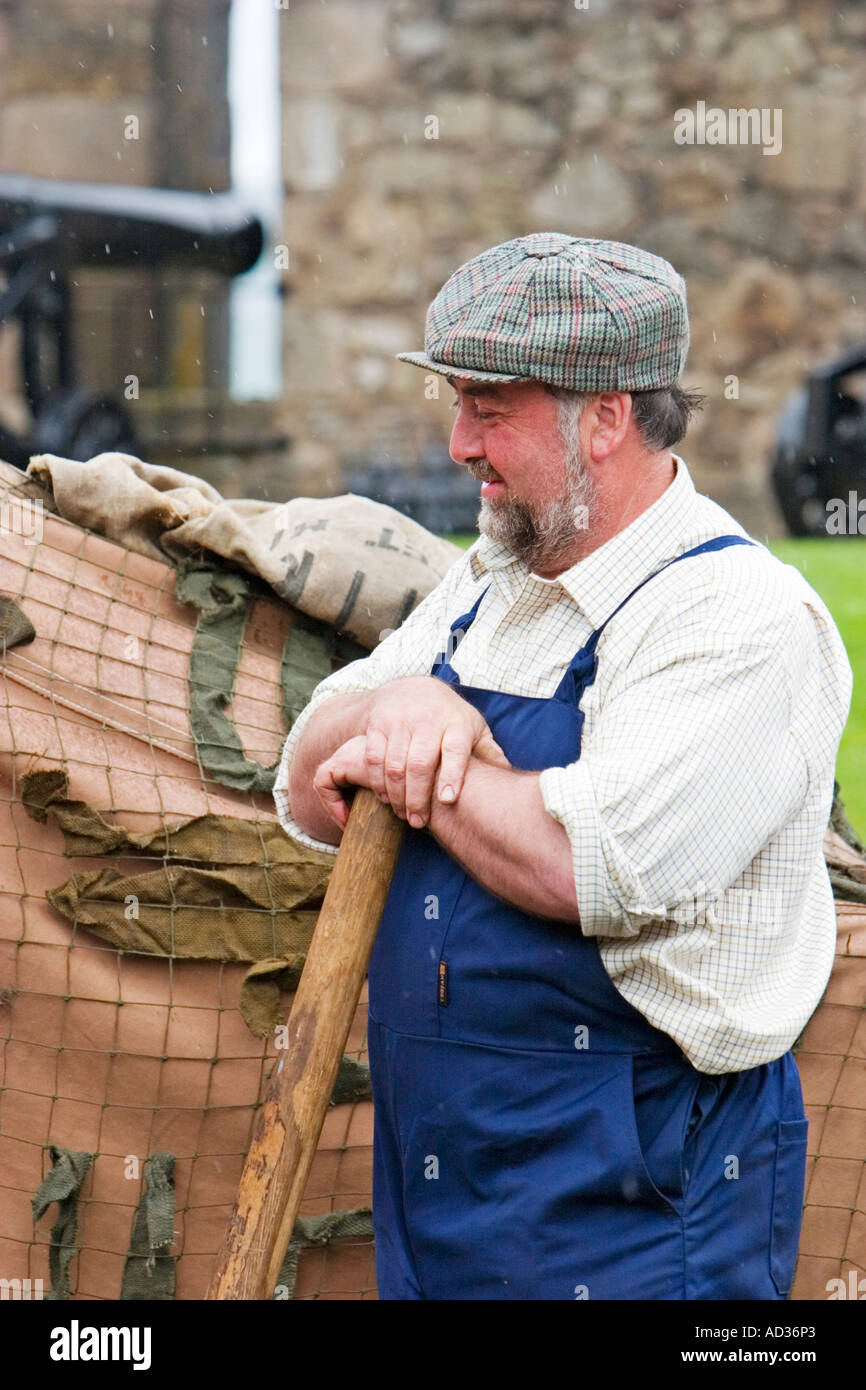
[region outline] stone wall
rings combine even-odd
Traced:
[[[452,269],[487,245],[538,229],[630,240],[670,258],[688,280],[694,340],[685,381],[706,391],[709,404],[683,450],[699,483],[760,535],[782,529],[764,479],[777,408],[808,367],[864,335],[863,288],[866,173],[862,139],[866,102],[862,81],[866,11],[854,0],[588,0],[585,7],[558,0],[294,0],[281,16],[285,183],[285,393],[281,422],[293,440],[291,485],[299,491],[339,491],[353,466],[372,461],[411,466],[447,440],[450,416],[421,371],[393,360],[394,352],[422,345],[425,306]],[[782,152],[765,155],[760,144],[676,144],[674,112],[710,107],[782,110]]]
[[[142,399],[135,407],[153,455],[181,430],[186,441],[201,401],[209,453],[198,460],[185,444],[175,461],[211,474],[232,493],[342,491],[353,470],[371,463],[422,469],[445,450],[450,418],[436,381],[393,359],[397,351],[422,345],[426,305],[452,269],[487,245],[537,229],[631,240],[669,257],[688,279],[694,339],[685,381],[706,391],[709,403],[683,449],[700,483],[758,533],[779,531],[780,522],[766,485],[766,460],[779,404],[808,368],[862,335],[866,165],[860,136],[866,111],[862,82],[866,12],[855,0],[584,0],[390,0],[280,0],[285,208],[280,240],[268,251],[284,269],[285,392],[274,423],[265,407],[228,419],[225,286],[151,273],[77,276],[78,348],[84,383],[116,392],[130,370],[141,377]],[[45,176],[219,190],[228,182],[228,114],[225,82],[228,0],[126,0],[108,7],[94,0],[0,0],[0,168]],[[765,156],[759,144],[676,144],[674,112],[700,104],[782,112],[782,150]],[[0,414],[21,428],[13,337],[0,331]],[[260,426],[265,448],[233,465],[232,439]],[[138,116],[138,140],[124,139],[124,121]],[[280,437],[292,440],[287,464]]]

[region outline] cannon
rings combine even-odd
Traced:
[[[202,193],[0,175],[0,269],[7,280],[0,294],[0,325],[16,319],[21,327],[20,354],[22,384],[33,422],[28,436],[21,436],[0,424],[0,457],[23,469],[33,453],[48,452],[82,460],[109,449],[138,453],[133,426],[127,410],[114,397],[78,386],[73,347],[73,306],[69,288],[71,271],[80,268],[187,267],[231,278],[252,267],[260,253],[264,236],[260,220],[231,193]],[[46,380],[40,347],[46,331],[54,338],[54,380]]]
[[[848,534],[858,534],[857,501],[852,508],[848,498],[866,498],[866,404],[861,380],[866,369],[866,345],[858,344],[811,373],[803,388],[792,394],[785,403],[778,424],[777,437],[770,470],[771,483],[790,534],[797,536],[834,534],[827,520],[844,505],[849,514]]]

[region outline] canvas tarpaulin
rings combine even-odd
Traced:
[[[338,1211],[296,1220],[277,1280],[276,1288],[278,1299],[292,1299],[297,1276],[298,1258],[303,1248],[326,1245],[332,1240],[351,1238],[367,1243],[373,1241],[372,1210],[366,1207],[353,1210]]]
[[[205,550],[230,565],[260,576],[284,600],[372,650],[385,631],[394,630],[438,583],[462,552],[386,504],[351,494],[321,499],[296,497],[284,503],[244,499],[226,499],[203,479],[119,453],[103,453],[84,463],[45,453],[32,459],[27,473],[47,490],[49,503],[65,518],[151,558],[176,561]]]
[[[34,640],[36,634],[32,623],[17,603],[8,596],[0,596],[0,656],[7,650],[19,645],[25,645]]]
[[[45,1297],[55,1300],[68,1300],[70,1295],[69,1265],[75,1252],[78,1227],[78,1202],[81,1189],[95,1155],[87,1152],[74,1151],[53,1144],[49,1150],[53,1167],[44,1178],[32,1200],[33,1218],[38,1221],[53,1202],[57,1202],[58,1214],[50,1234],[49,1260],[51,1290]]]
[[[174,1298],[176,1283],[176,1257],[166,1252],[175,1239],[174,1226],[175,1204],[174,1174],[175,1158],[171,1153],[159,1149],[145,1161],[143,1190],[134,1219],[128,1253],[124,1266],[120,1296],[121,1301],[168,1301]]]
[[[47,894],[50,902],[63,916],[119,949],[180,958],[257,963],[244,986],[240,1009],[255,1036],[266,1036],[278,1020],[281,989],[293,989],[303,964],[333,864],[333,857],[297,843],[277,823],[210,814],[148,833],[134,833],[80,801],[69,798],[67,774],[57,769],[31,772],[22,782],[22,801],[29,814],[38,821],[53,820],[63,832],[67,856],[142,855],[160,862],[125,875],[114,865],[77,874]]]
[[[174,596],[181,602],[194,604],[199,613],[189,666],[189,707],[190,727],[203,770],[217,781],[238,790],[268,792],[273,788],[277,766],[266,767],[246,757],[240,739],[224,711],[233,695],[247,621],[252,607],[251,583],[245,576],[220,570],[190,558],[179,564]],[[321,622],[299,613],[287,636],[280,663],[280,680],[283,718],[288,732],[320,681],[332,672],[334,659],[346,663],[364,655],[363,649]]]

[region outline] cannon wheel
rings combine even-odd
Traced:
[[[31,453],[55,453],[79,461],[86,461],[100,453],[115,450],[136,455],[139,447],[132,421],[125,409],[112,396],[85,389],[76,389],[55,395],[37,417],[32,434]]]
[[[771,479],[776,498],[791,536],[826,536],[826,512],[814,468],[805,467],[799,459],[780,447],[775,455],[771,471]]]

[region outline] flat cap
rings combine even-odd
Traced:
[[[398,358],[439,374],[498,382],[532,379],[575,391],[659,389],[675,385],[684,365],[690,341],[685,282],[665,259],[633,246],[606,240],[579,238],[557,233],[536,233],[504,242],[477,255],[453,273],[432,302],[427,314],[424,350],[397,354]]]

